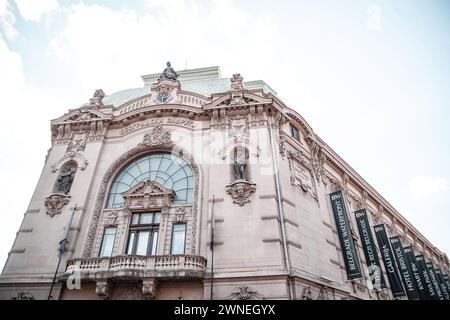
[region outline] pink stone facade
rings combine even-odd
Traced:
[[[59,243],[66,233],[69,220],[68,239],[52,293],[53,299],[210,299],[212,256],[211,243],[212,211],[214,211],[214,264],[213,298],[220,299],[393,299],[390,289],[374,290],[367,285],[366,263],[353,212],[361,207],[367,210],[371,226],[384,222],[390,236],[400,235],[404,246],[412,245],[416,254],[421,253],[445,272],[449,272],[448,257],[432,244],[326,144],[297,112],[285,105],[263,81],[244,82],[240,75],[221,79],[218,67],[180,71],[178,80],[158,79],[158,74],[143,76],[145,86],[129,95],[105,96],[100,89],[87,104],[51,121],[52,144],[41,176],[0,278],[0,299],[31,297],[35,299],[47,299],[57,264]],[[175,202],[175,191],[151,179],[139,181],[122,193],[124,205],[110,208],[107,204],[113,183],[127,165],[140,157],[158,153],[169,153],[188,163],[192,171],[192,201]],[[337,190],[343,190],[360,264],[364,274],[360,280],[348,280],[328,194]],[[133,227],[133,213],[160,213],[154,255],[129,254],[129,240]],[[69,193],[55,192],[55,185],[67,163],[72,164],[73,179]],[[183,254],[172,254],[176,224],[185,226]],[[100,256],[107,228],[113,228],[115,232],[108,257]],[[235,157],[239,154],[245,159],[244,179],[236,179]],[[298,136],[292,133],[291,125],[298,132]]]

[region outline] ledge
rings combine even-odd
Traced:
[[[204,257],[191,255],[173,255],[151,256],[141,256],[123,255],[119,256],[100,258],[82,258],[69,260],[64,277],[68,277],[76,272],[80,273],[82,279],[120,279],[143,278],[174,279],[174,278],[187,279],[203,279],[206,267],[206,260]]]

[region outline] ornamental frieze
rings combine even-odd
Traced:
[[[191,129],[195,128],[194,127],[194,122],[190,120],[186,119],[174,118],[159,118],[155,119],[149,119],[131,124],[124,128],[120,130],[120,135],[123,136],[140,129],[145,127],[158,126],[165,124],[170,125],[176,125]]]

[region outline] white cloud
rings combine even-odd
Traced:
[[[32,84],[28,83],[24,74],[22,56],[9,49],[4,38],[0,34],[0,71],[1,104],[2,118],[11,120],[4,121],[0,127],[0,176],[3,181],[0,185],[0,201],[2,205],[0,231],[0,270],[7,257],[7,252],[10,250],[24,213],[26,210],[44,163],[46,151],[50,144],[48,123],[55,113],[54,111],[60,107],[60,102],[55,100],[54,94],[44,91]]]
[[[420,175],[412,178],[409,183],[409,191],[411,196],[415,198],[421,198],[441,192],[447,190],[449,187],[449,182],[445,178],[428,175]]]
[[[66,25],[52,43],[53,52],[59,60],[65,63],[78,83],[82,84],[82,91],[90,92],[97,87],[114,91],[127,88],[132,84],[142,86],[139,76],[145,73],[159,71],[169,59],[176,69],[183,68],[187,60],[189,68],[200,67],[207,65],[233,65],[236,71],[242,71],[240,67],[247,61],[252,61],[255,69],[271,60],[273,49],[269,46],[256,56],[254,50],[244,50],[250,46],[248,42],[250,38],[252,43],[270,42],[277,28],[269,23],[269,19],[260,14],[254,14],[252,18],[234,8],[228,1],[211,2],[208,7],[199,5],[196,1],[178,0],[161,2],[152,1],[147,4],[151,9],[140,13],[124,8],[115,10],[97,5],[76,4],[71,7],[68,12]]]
[[[8,40],[12,40],[16,38],[18,35],[18,33],[14,26],[14,25],[16,21],[15,17],[11,9],[10,3],[6,0],[0,0],[0,30]]]
[[[56,0],[15,0],[21,15],[26,20],[35,21],[39,21],[43,15],[50,13],[58,8],[58,4]]]

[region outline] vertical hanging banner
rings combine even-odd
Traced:
[[[412,272],[406,262],[405,254],[398,235],[390,238],[390,242],[395,255],[396,260],[399,268],[401,277],[407,294],[409,300],[418,300],[419,296],[415,285],[413,277]]]
[[[373,284],[375,289],[386,288],[386,283],[383,274],[378,256],[378,254],[373,238],[370,228],[370,226],[365,208],[354,212],[357,224],[363,247],[364,254],[369,271],[369,277]]]
[[[443,296],[445,299],[446,300],[450,300],[449,291],[448,293],[447,287],[444,281],[442,276],[442,272],[440,268],[435,268],[435,272],[437,277],[438,282],[440,285]]]
[[[439,298],[434,288],[434,285],[430,276],[426,265],[425,260],[423,255],[417,255],[416,258],[417,264],[420,272],[422,276],[423,281],[427,294],[428,299],[434,300],[438,300]]]
[[[384,224],[374,226],[374,229],[378,244],[378,246],[380,249],[382,258],[386,271],[388,279],[392,293],[395,298],[400,297],[406,295],[402,285],[397,267],[395,263],[394,257],[388,238],[385,228]]]
[[[416,259],[412,246],[407,246],[403,248],[405,255],[406,261],[409,266],[413,276],[416,287],[418,291],[419,297],[422,300],[429,300],[427,289],[425,287],[424,281],[420,272]]]
[[[450,281],[449,276],[448,274],[444,274],[443,272],[443,279],[445,284],[447,288],[447,290],[450,294]]]
[[[330,194],[331,203],[334,216],[337,228],[337,231],[345,264],[348,279],[354,279],[361,278],[362,276],[361,270],[353,240],[350,227],[344,200],[341,190]]]
[[[436,292],[439,301],[444,299],[442,292],[442,291],[438,282],[437,277],[435,273],[433,264],[430,262],[426,262],[426,264],[427,270],[430,276],[430,278],[433,284],[435,292]]]

